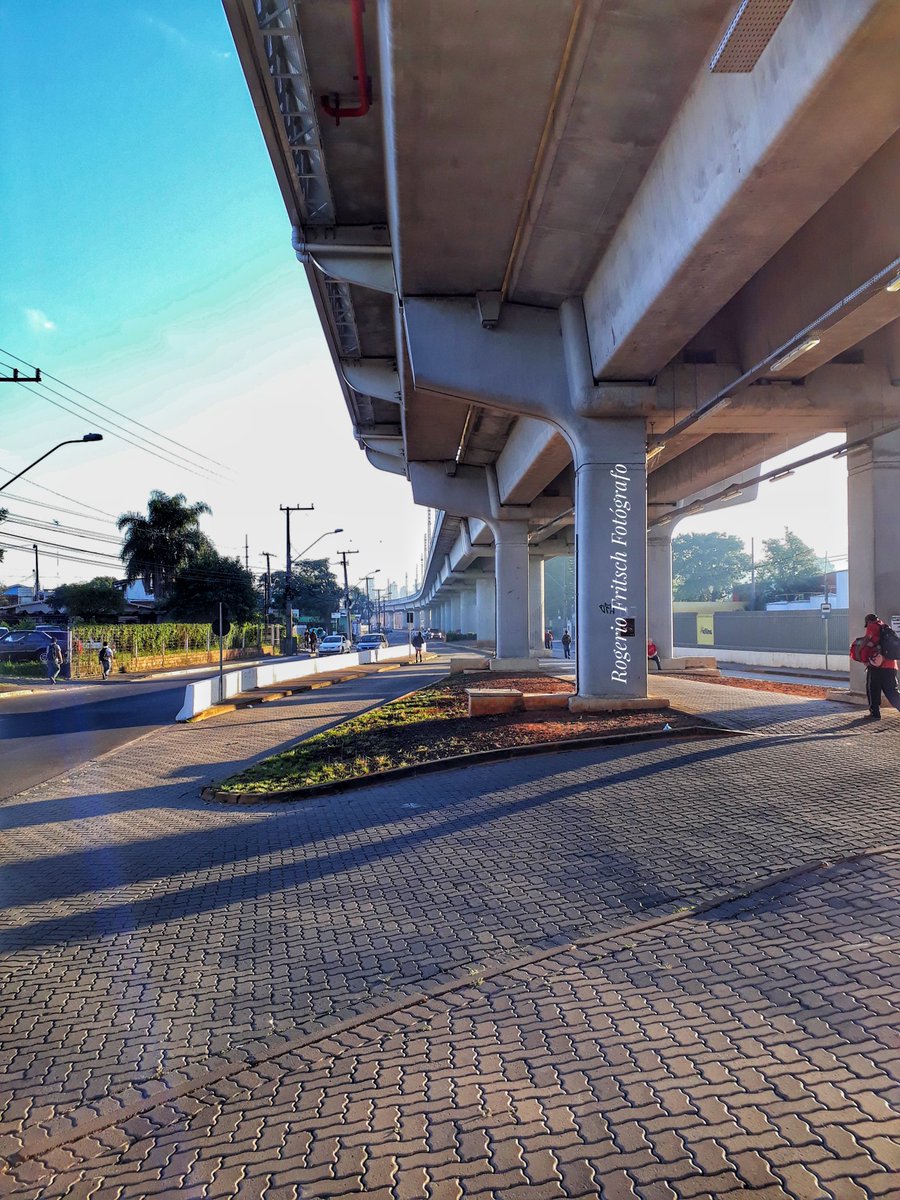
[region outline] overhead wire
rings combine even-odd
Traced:
[[[111,518],[93,516],[89,513],[67,508],[57,505],[6,492],[2,498],[3,503],[9,500],[49,509],[58,512],[76,516],[84,520],[90,520],[100,523],[111,525],[117,523]]]
[[[173,457],[159,452],[159,448],[153,448],[151,442],[143,445],[122,433],[110,428],[108,418],[99,418],[77,402],[67,397],[62,397],[70,403],[85,409],[91,419],[105,432],[137,449],[149,454],[170,466],[186,471],[202,479],[225,478],[220,473],[211,471],[200,464],[189,464],[186,460],[178,461]],[[20,383],[19,385],[55,407],[76,417],[80,417],[79,413],[47,395],[30,384]],[[54,389],[46,389],[59,395]]]
[[[74,498],[31,480],[24,480],[23,483],[31,487],[35,487],[73,503],[80,505],[115,521],[117,516],[105,510],[100,509],[85,502],[80,501]],[[0,469],[5,474],[11,476],[16,473],[5,468]]]
[[[210,457],[156,430],[133,417],[120,411],[45,371],[41,371],[42,376],[50,379],[94,404],[125,419],[151,433],[160,440],[164,440],[187,451],[191,454],[228,470],[226,464]],[[0,354],[5,354],[22,364],[36,369],[34,365],[7,350],[0,347]]]

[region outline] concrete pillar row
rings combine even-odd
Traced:
[[[851,636],[858,636],[863,632],[865,615],[873,611],[887,624],[900,615],[900,523],[897,519],[897,498],[900,494],[900,430],[877,438],[848,455],[848,528],[849,616]],[[865,668],[862,664],[850,662],[850,694],[852,699],[865,702]],[[848,440],[865,436],[867,429],[848,427]],[[845,654],[845,647],[835,647],[836,654]]]
[[[477,577],[476,582],[476,620],[475,631],[478,642],[494,642],[496,637],[496,597],[495,580],[491,577],[486,575]]]
[[[529,616],[530,648],[532,655],[539,656],[545,654],[544,639],[546,628],[545,605],[545,559],[538,555],[531,555],[529,559]]]
[[[674,638],[672,592],[672,543],[673,527],[669,525],[652,527],[648,532],[647,549],[647,579],[648,639],[652,638],[657,645],[661,658],[674,658]]]
[[[461,626],[461,595],[459,591],[452,591],[450,601],[450,627],[453,632],[460,630]]]
[[[496,615],[496,660],[506,660],[506,666],[529,665],[528,573],[529,569],[528,522],[524,520],[490,518],[488,522],[494,535],[495,547]]]
[[[460,593],[461,605],[461,623],[460,628],[463,633],[474,633],[476,626],[476,596],[474,586],[465,586]]]

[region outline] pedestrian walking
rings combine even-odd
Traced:
[[[62,651],[55,637],[51,636],[51,642],[46,654],[46,666],[48,678],[52,684],[56,684],[64,659]]]
[[[544,641],[545,647],[548,651],[552,651],[553,647],[554,635],[552,629],[547,628]]]
[[[572,639],[567,628],[562,635],[561,641],[565,659],[571,659],[571,649]]]
[[[309,651],[311,656],[316,656],[317,652],[317,646],[318,638],[315,629],[310,629],[308,632],[308,639]]]
[[[657,647],[652,638],[648,641],[647,652],[648,661],[649,660],[655,661],[658,671],[661,671],[661,662]]]
[[[900,691],[897,678],[897,633],[878,618],[877,614],[870,613],[865,616],[866,629],[864,636],[855,640],[851,648],[851,657],[864,663],[866,667],[866,691],[870,718],[876,720],[881,718],[881,702],[883,697],[900,713]]]
[[[98,655],[103,680],[107,680],[110,674],[115,652],[113,648],[109,645],[108,641],[104,640]]]
[[[421,631],[417,629],[412,638],[412,645],[415,651],[415,662],[420,664],[423,660],[422,653],[424,641]]]

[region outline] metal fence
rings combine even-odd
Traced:
[[[833,609],[826,620],[818,610],[776,612],[756,611],[718,612],[713,613],[679,612],[674,615],[674,639],[677,646],[742,650],[775,651],[822,654],[827,648],[830,653],[846,654],[851,640],[848,610]]]

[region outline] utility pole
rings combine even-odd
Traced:
[[[245,568],[249,573],[249,546],[248,535],[245,534]]]
[[[34,571],[35,581],[34,596],[36,602],[39,599],[40,589],[39,560],[38,545],[33,543],[33,547],[35,559],[35,566]]]
[[[314,511],[314,505],[308,506],[278,506],[285,513],[286,521],[286,559],[285,582],[285,601],[286,627],[284,649],[284,655],[292,655],[294,651],[294,645],[292,611],[292,569],[290,518],[292,511]]]
[[[360,552],[357,550],[343,550],[337,552],[341,558],[343,570],[344,582],[344,595],[346,619],[348,641],[353,642],[348,575],[348,566],[347,559],[350,554],[354,554]]]
[[[0,383],[23,383],[32,382],[41,383],[41,374],[40,369],[36,369],[35,375],[31,376],[27,376],[21,375],[18,369],[13,369],[13,376],[0,376]]]
[[[750,596],[750,607],[751,611],[755,611],[756,607],[756,572],[755,549],[755,538],[751,538],[751,573]]]
[[[383,630],[382,607],[382,595],[384,589],[376,588],[376,606],[377,620],[379,631]]]
[[[270,552],[261,552],[261,556],[266,558],[267,564],[264,582],[264,607],[266,623],[270,623],[271,611],[271,558],[272,556]]]

